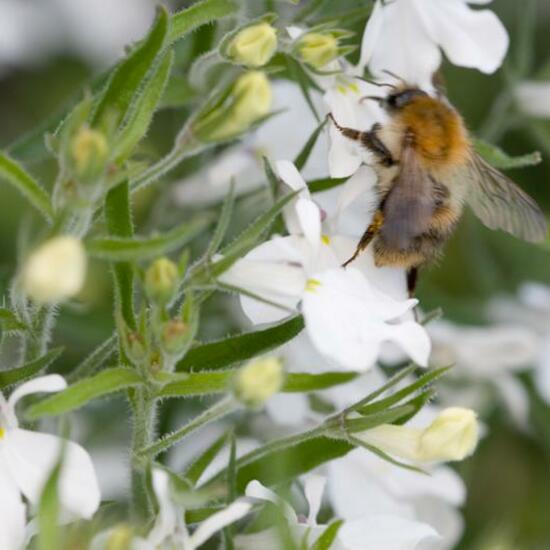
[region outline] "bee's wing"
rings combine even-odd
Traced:
[[[466,176],[470,183],[466,197],[468,203],[478,218],[488,227],[492,229],[501,229],[529,242],[539,242],[546,238],[548,228],[543,213],[535,201],[508,178],[490,165],[478,155],[472,152]]]
[[[390,190],[384,201],[383,211],[384,215],[384,223],[381,230],[381,235],[388,246],[398,249],[407,249],[415,238],[427,231],[434,209],[433,184],[426,170],[422,167],[417,154],[411,145],[405,145],[400,158],[400,171],[393,182]]]

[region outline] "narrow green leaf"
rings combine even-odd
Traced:
[[[59,520],[60,508],[58,490],[58,485],[62,462],[62,457],[60,456],[58,461],[48,478],[41,493],[38,509],[38,529],[37,546],[38,550],[57,550],[62,547],[60,540],[61,538],[61,532],[59,526]]]
[[[109,234],[121,238],[130,238],[133,234],[133,226],[131,213],[128,181],[124,182],[107,192],[104,209]],[[116,309],[128,327],[134,331],[137,327],[134,306],[134,273],[131,264],[124,262],[117,262],[112,266],[115,285],[115,299]]]
[[[6,155],[0,152],[0,179],[3,179],[15,187],[44,217],[48,221],[52,221],[54,214],[53,208],[48,195],[44,189],[39,184],[20,164]]]
[[[10,309],[6,308],[0,308],[0,327],[2,330],[7,332],[14,331],[26,330],[27,326],[17,318],[17,316]]]
[[[385,398],[355,409],[359,414],[368,415],[380,411],[382,411],[402,401],[418,390],[419,390],[432,383],[449,371],[453,367],[445,367],[432,370],[419,377],[415,382]]]
[[[321,118],[319,115],[311,97],[310,90],[311,87],[316,87],[300,63],[291,57],[286,55],[287,68],[294,81],[298,83],[303,96],[312,113],[317,121],[320,122]]]
[[[383,424],[392,424],[405,416],[410,414],[416,410],[413,404],[405,404],[388,410],[370,413],[369,415],[358,418],[346,418],[344,422],[347,433],[355,433],[368,430]],[[329,426],[334,426],[336,436],[342,429],[342,422],[339,414],[338,417],[333,419],[326,424]]]
[[[228,269],[240,258],[253,248],[262,236],[268,231],[276,217],[283,209],[296,195],[297,191],[284,196],[280,199],[266,212],[260,216],[230,244],[221,251],[223,257],[214,263],[200,264],[193,270],[192,277],[195,281],[200,280],[206,277],[210,280],[220,275]]]
[[[220,371],[205,371],[162,376],[169,381],[158,391],[157,396],[162,398],[173,397],[187,397],[203,395],[209,395],[226,392],[230,386],[231,380],[239,369],[228,369]],[[318,391],[348,382],[355,377],[356,373],[329,372],[320,374],[298,373],[289,373],[286,377],[282,392],[292,393]]]
[[[307,182],[308,187],[311,193],[316,193],[325,191],[341,185],[346,182],[348,178],[324,178]]]
[[[231,220],[235,201],[235,195],[234,190],[236,182],[232,181],[228,192],[225,198],[218,221],[211,240],[207,249],[205,256],[209,258],[216,253],[218,249],[221,245],[225,236]]]
[[[234,0],[203,0],[202,2],[198,2],[192,6],[173,15],[171,19],[171,26],[167,43],[172,44],[193,30],[203,25],[238,12],[239,4]]]
[[[278,195],[280,181],[275,173],[269,160],[267,157],[263,157],[263,166],[265,175],[270,187],[272,199],[275,200]]]
[[[202,475],[208,467],[227,443],[229,434],[226,433],[221,436],[204,451],[196,460],[191,463],[183,474],[183,477],[187,480],[194,486],[195,486]]]
[[[514,157],[510,156],[498,147],[478,138],[474,138],[473,140],[476,151],[481,156],[495,168],[504,170],[518,168],[529,167],[539,164],[542,160],[541,154],[537,151],[532,153]]]
[[[116,128],[127,114],[135,94],[143,82],[159,53],[165,45],[169,29],[169,19],[167,10],[163,7],[158,7],[155,21],[148,35],[118,66],[114,71],[106,86],[93,116],[92,124],[96,127],[106,124],[113,124]]]
[[[300,171],[304,168],[318,139],[326,124],[326,118],[322,120],[322,121],[314,131],[294,161],[296,168]]]
[[[329,524],[329,526],[325,529],[323,533],[312,546],[310,550],[330,550],[337,537],[338,533],[344,522],[343,520],[335,520]]]
[[[9,370],[0,371],[0,389],[22,382],[27,379],[32,377],[44,370],[48,367],[60,356],[64,349],[61,346],[50,351],[37,359],[27,363],[19,367]]]
[[[184,371],[217,370],[265,353],[282,345],[289,341],[301,332],[304,327],[304,321],[302,316],[296,316],[275,326],[252,332],[235,335],[222,340],[203,344],[191,349],[181,361],[176,366],[176,371]]]
[[[63,414],[81,407],[94,399],[120,391],[127,388],[141,385],[143,381],[135,370],[123,367],[116,367],[101,372],[91,377],[80,381],[70,386],[63,391],[53,395],[31,406],[27,412],[27,418],[32,419]]]
[[[212,217],[202,215],[195,219],[185,223],[163,234],[147,238],[119,238],[115,237],[90,240],[86,244],[87,251],[92,256],[115,262],[120,261],[134,261],[152,258],[172,251],[183,246],[200,234],[212,222]]]
[[[173,64],[174,56],[173,50],[169,50],[164,56],[151,77],[139,92],[138,96],[133,103],[127,117],[124,121],[120,130],[115,140],[114,157],[117,163],[121,163],[129,157],[140,140],[144,137],[147,132],[159,103],[162,98],[170,73]]]

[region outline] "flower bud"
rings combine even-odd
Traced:
[[[338,45],[338,41],[336,37],[331,34],[313,33],[309,33],[302,36],[298,41],[297,48],[299,55],[303,61],[315,68],[321,68],[339,56]]]
[[[22,282],[23,288],[27,295],[34,300],[41,303],[55,303],[72,297],[80,291],[84,282],[86,270],[86,255],[81,241],[71,236],[60,236],[47,241],[29,255],[22,270]]]
[[[163,257],[156,260],[150,265],[145,274],[145,289],[147,294],[151,300],[163,305],[168,303],[172,300],[176,293],[179,285],[179,277],[177,265],[168,258]]]
[[[239,370],[234,380],[234,392],[237,399],[247,406],[253,408],[260,408],[270,397],[281,389],[284,379],[284,373],[282,364],[280,360],[274,357],[267,357],[260,359],[254,360]]]
[[[187,348],[190,343],[193,336],[192,332],[187,324],[181,319],[173,319],[163,324],[161,332],[161,343],[163,351],[172,355],[179,355]]]
[[[277,39],[276,30],[269,24],[264,22],[247,27],[236,34],[236,35],[231,41],[227,49],[227,56],[237,63],[252,67],[260,67],[266,64],[272,57],[277,47]]]
[[[128,550],[132,549],[134,536],[133,529],[129,525],[123,524],[112,529],[108,535],[105,546],[105,550]]]
[[[461,460],[473,454],[479,438],[479,426],[474,411],[465,408],[453,407],[442,411],[429,427],[424,430],[420,438],[419,451],[423,461]]]
[[[415,462],[454,461],[462,460],[472,454],[476,448],[479,437],[479,429],[475,413],[471,410],[457,407],[445,409],[438,416],[429,426],[423,429],[394,425],[381,425],[359,434],[354,434],[357,438],[390,454]]]
[[[227,92],[211,107],[199,114],[192,126],[192,131],[198,140],[205,142],[222,141],[235,137],[246,131],[255,123],[269,114],[272,102],[272,93],[269,81],[265,74],[260,71],[249,71],[238,78]]]
[[[83,182],[92,182],[97,180],[104,173],[108,155],[108,147],[107,142],[104,136],[101,132],[83,126],[74,137],[71,143],[71,154],[75,172],[78,179]]]

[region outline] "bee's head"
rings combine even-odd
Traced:
[[[415,88],[407,87],[407,88],[394,91],[384,98],[380,99],[380,105],[390,114],[400,110],[405,107],[420,96],[427,96],[428,94],[419,88]]]

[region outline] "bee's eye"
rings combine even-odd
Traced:
[[[388,96],[386,101],[387,101],[388,106],[394,108],[398,106],[397,103],[398,96],[394,94]]]

